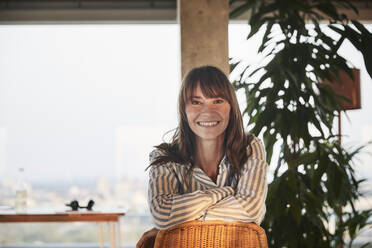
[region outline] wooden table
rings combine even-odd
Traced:
[[[109,223],[110,247],[115,248],[118,243],[120,247],[120,227],[119,218],[125,215],[125,213],[119,211],[107,212],[86,211],[56,212],[46,212],[48,211],[40,212],[28,212],[24,214],[17,214],[13,211],[0,211],[0,223],[16,223],[39,222],[94,222],[98,223],[99,227],[99,231],[100,247],[103,248],[103,230],[102,223]]]

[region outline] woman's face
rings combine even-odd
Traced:
[[[192,98],[187,99],[185,110],[187,117],[188,124],[196,137],[196,141],[209,140],[219,140],[223,141],[225,132],[229,122],[230,109],[230,105],[227,100],[219,97],[215,98],[208,98],[204,96],[202,92],[199,83],[190,97]]]

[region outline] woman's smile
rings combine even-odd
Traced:
[[[200,126],[205,127],[213,127],[219,124],[221,122],[219,121],[199,121],[196,123]]]

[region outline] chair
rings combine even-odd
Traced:
[[[197,220],[193,220],[159,231],[156,237],[154,248],[267,248],[267,241],[265,231],[261,227],[254,223],[235,222],[229,223],[221,221],[214,221],[202,222]]]

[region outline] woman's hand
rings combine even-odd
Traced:
[[[156,236],[159,231],[158,229],[154,228],[151,229],[145,232],[137,243],[136,248],[153,248],[155,241]]]

